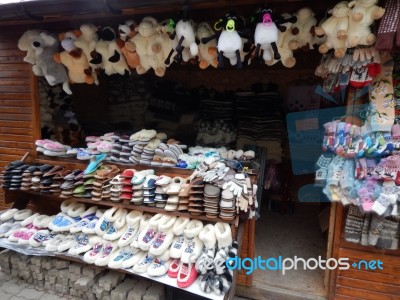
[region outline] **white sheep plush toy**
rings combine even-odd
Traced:
[[[321,24],[321,26],[315,27],[315,31],[316,35],[326,35],[327,41],[319,46],[319,52],[323,54],[327,53],[331,49],[335,49],[334,53],[335,57],[340,58],[344,56],[347,48],[346,45],[347,32],[349,25],[349,20],[348,15],[350,11],[347,1],[343,1],[336,4],[332,9],[327,12],[333,16],[330,17]]]
[[[348,36],[346,42],[346,46],[349,48],[355,47],[359,45],[371,45],[375,43],[376,37],[375,35],[371,33],[370,27],[374,21],[380,19],[384,15],[385,9],[374,4],[378,4],[378,0],[358,0],[354,1],[351,1],[348,5],[351,9],[349,16],[349,21]]]
[[[263,51],[263,61],[271,61],[272,59],[279,60],[280,56],[277,46],[278,36],[278,29],[272,18],[272,10],[263,8],[265,9],[260,10],[258,23],[257,23],[254,35],[254,43],[256,47],[254,57],[255,58],[259,57],[260,48]]]

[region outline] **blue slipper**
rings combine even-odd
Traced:
[[[92,173],[98,168],[100,164],[107,156],[107,154],[106,153],[102,153],[104,154],[94,155],[92,156],[89,164],[84,172],[84,174],[87,174]]]

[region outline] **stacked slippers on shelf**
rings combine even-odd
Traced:
[[[36,146],[36,151],[48,156],[61,156],[59,157],[67,156],[67,152],[72,148],[68,145],[64,145],[56,141],[48,140],[49,139],[45,139],[43,140],[36,140],[35,144],[37,147]]]
[[[85,262],[114,269],[124,269],[137,274],[145,273],[154,277],[166,275],[177,280],[177,286],[184,288],[188,287],[197,281],[203,291],[209,293],[213,292],[219,295],[227,292],[232,284],[233,271],[227,268],[225,263],[226,259],[237,255],[238,245],[233,239],[230,226],[226,223],[204,224],[200,221],[182,217],[175,217],[161,214],[151,215],[136,211],[128,211],[122,208],[114,207],[104,211],[95,206],[87,207],[83,204],[72,201],[68,199],[61,203],[61,212],[54,216],[41,215],[28,209],[21,210],[11,209],[0,212],[0,237],[7,238],[10,242],[44,248],[46,251],[59,253],[66,252],[70,255],[81,257]]]

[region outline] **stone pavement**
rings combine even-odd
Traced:
[[[34,286],[33,284],[29,284],[12,276],[13,275],[6,274],[0,271],[0,300],[27,300],[31,299],[38,300],[71,300],[76,298],[69,296],[63,296],[57,293],[52,290],[45,291],[44,287]]]

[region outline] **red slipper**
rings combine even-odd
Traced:
[[[180,259],[174,259],[172,260],[167,273],[169,277],[173,278],[177,278],[180,267]]]
[[[195,264],[186,264],[180,263],[180,266],[179,271],[177,277],[177,285],[182,288],[186,288],[190,286],[196,279],[198,274],[195,268]]]

